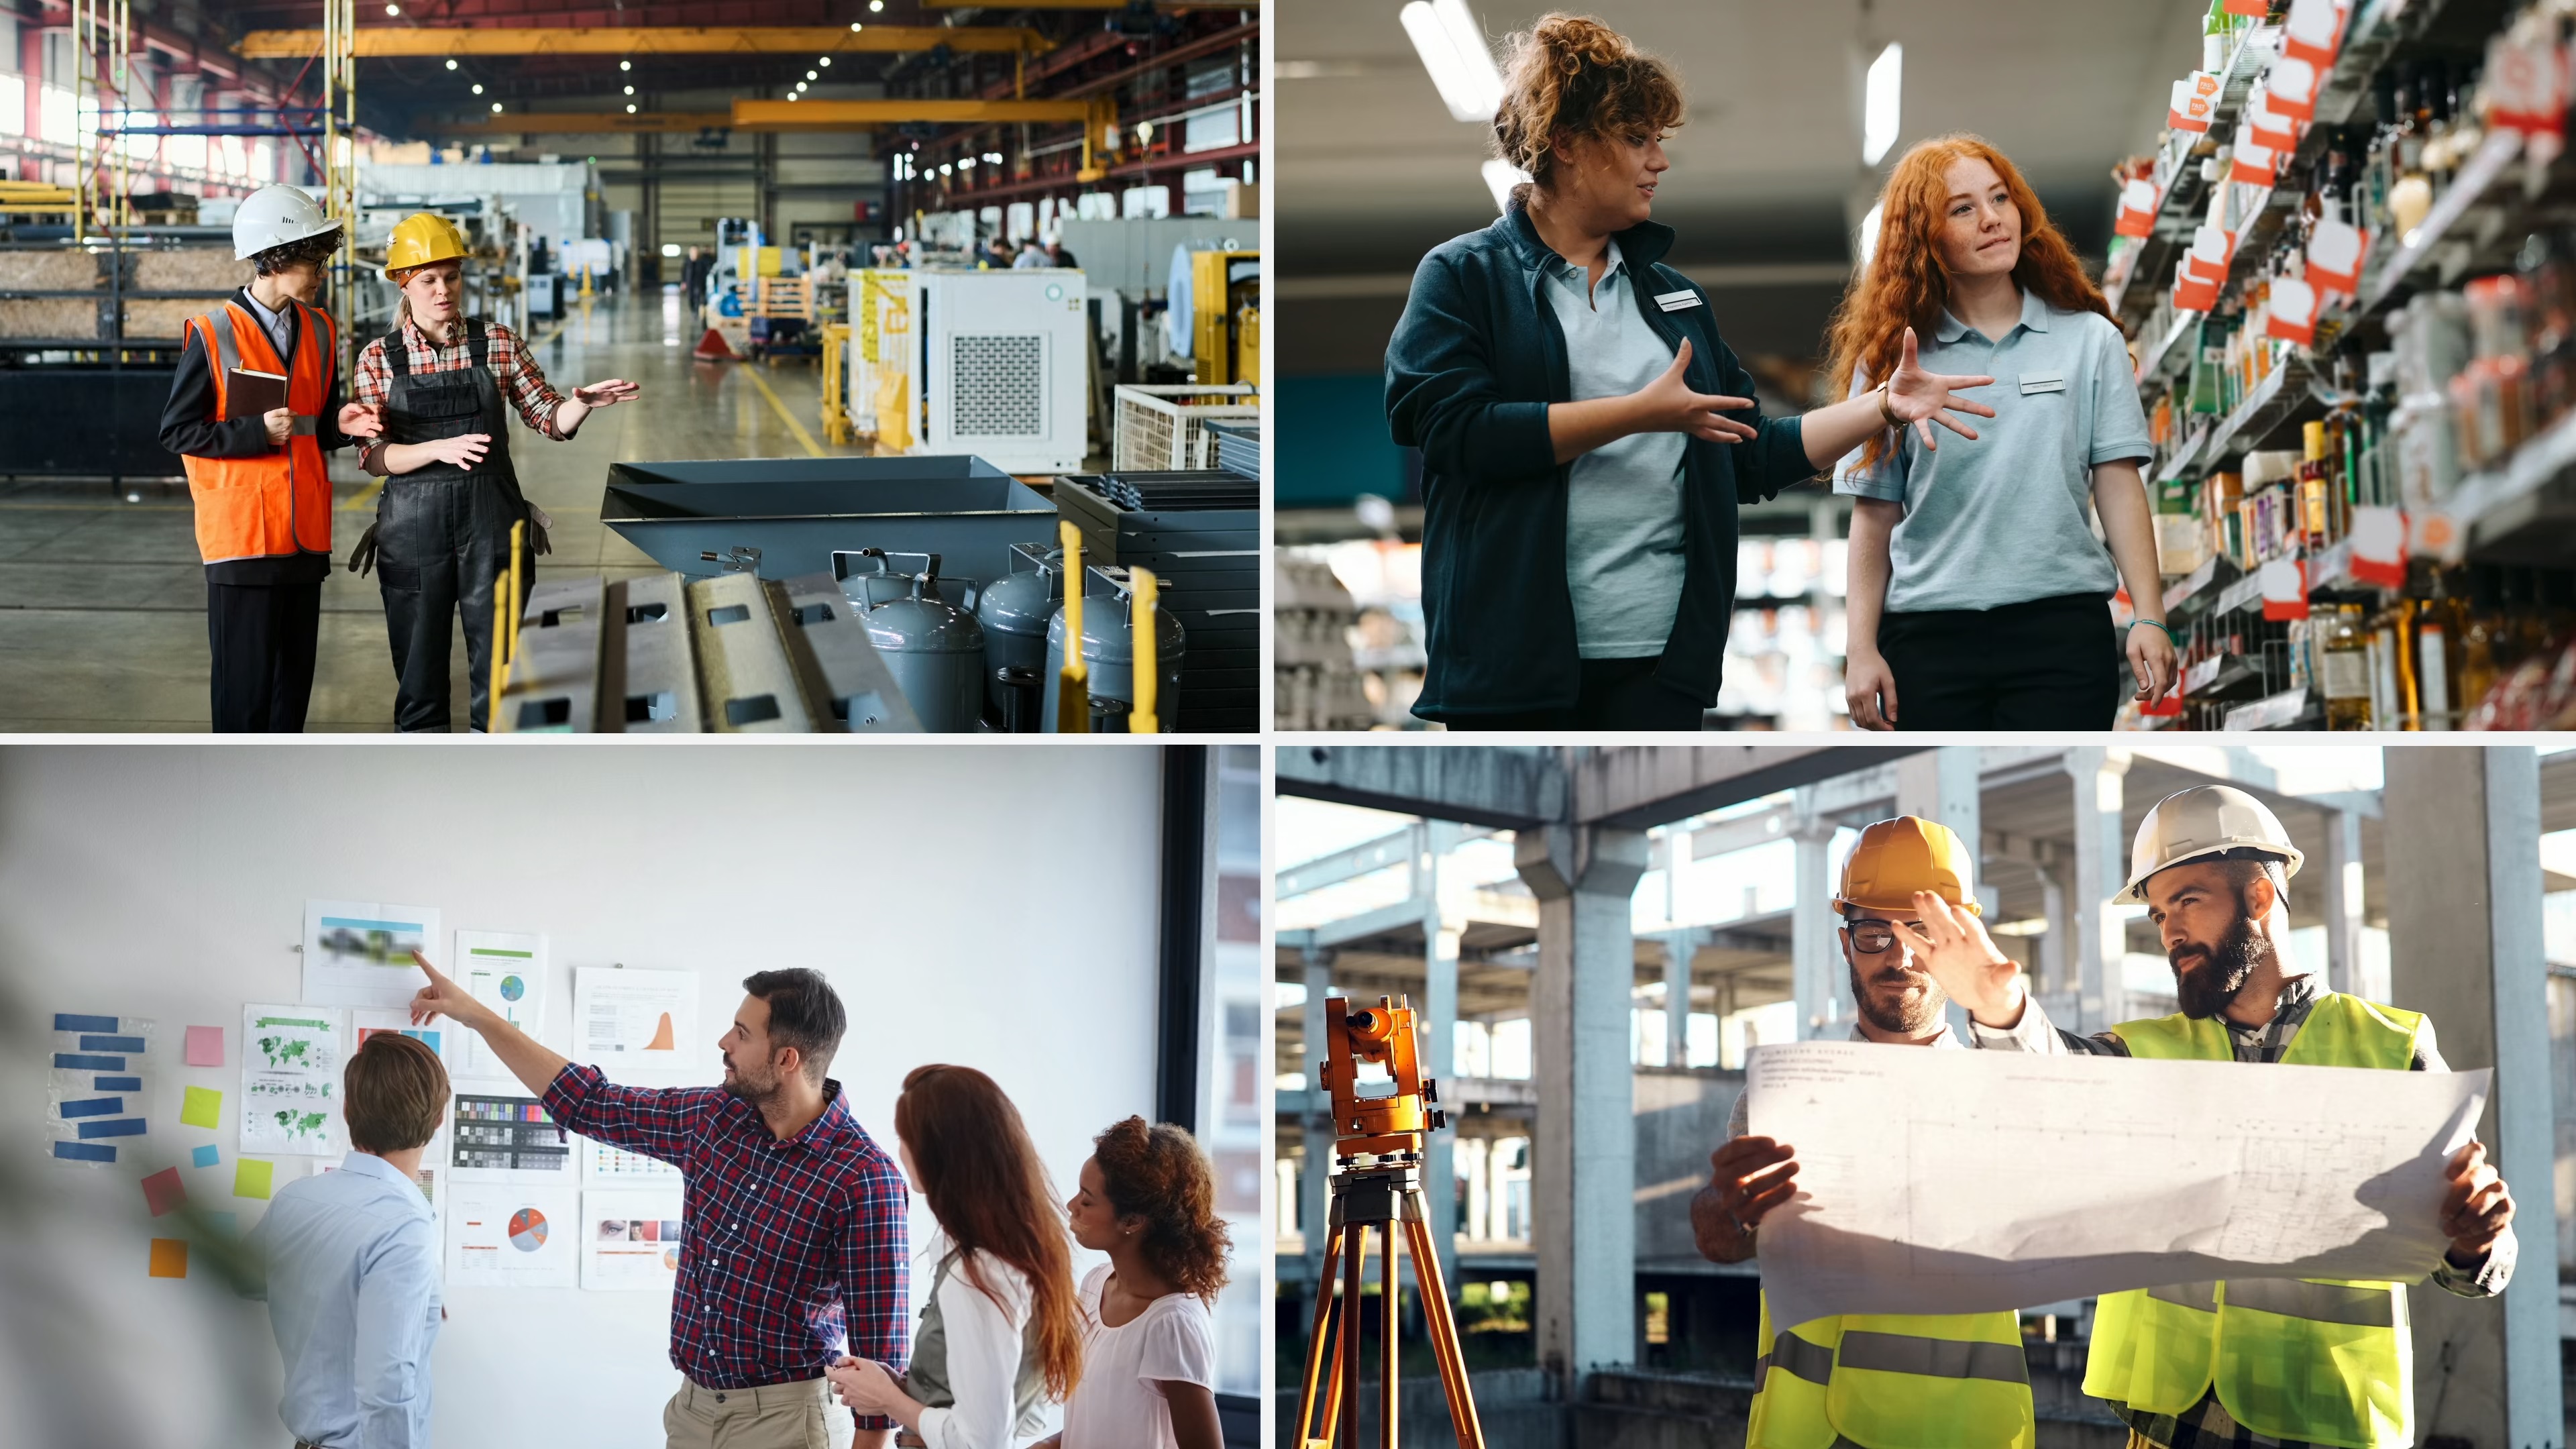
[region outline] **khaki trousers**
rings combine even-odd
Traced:
[[[827,1380],[822,1379],[741,1389],[711,1389],[686,1380],[666,1406],[663,1418],[668,1449],[829,1449],[849,1443],[851,1422],[848,1411],[833,1403]],[[832,1433],[832,1419],[838,1419],[839,1434]]]

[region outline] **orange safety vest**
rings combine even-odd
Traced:
[[[229,299],[217,309],[188,321],[204,345],[213,376],[215,417],[224,417],[230,370],[239,367],[285,375],[293,427],[284,449],[251,458],[183,457],[194,506],[197,539],[204,563],[331,552],[332,490],[316,430],[328,401],[330,359],[336,356],[336,334],[327,313],[294,301],[301,322],[293,367],[281,363],[266,329],[243,306]]]

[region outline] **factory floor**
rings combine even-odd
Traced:
[[[126,484],[0,481],[0,731],[203,731],[210,722],[205,594],[185,482]],[[543,439],[512,417],[510,449],[522,489],[554,522],[551,554],[539,560],[539,574],[600,574],[619,579],[653,571],[651,560],[599,522],[608,466],[620,461],[858,454],[865,446],[827,444],[819,419],[820,370],[811,362],[699,363],[690,354],[700,335],[673,295],[604,298],[533,327],[537,364],[557,390],[620,376],[642,384],[640,400],[594,413],[568,443]],[[336,567],[324,591],[317,676],[306,726],[311,731],[384,731],[392,728],[395,688],[378,582]],[[340,560],[374,515],[377,481],[357,471],[353,450],[333,456],[335,552]],[[465,652],[460,632],[452,653],[454,729],[466,728]]]

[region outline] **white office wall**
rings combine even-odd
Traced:
[[[548,1044],[569,1049],[573,966],[688,968],[702,972],[701,1031],[711,1044],[740,1001],[739,978],[755,969],[811,965],[831,977],[852,1018],[833,1068],[860,1123],[892,1150],[892,1105],[906,1070],[927,1061],[961,1061],[992,1073],[1020,1106],[1060,1188],[1069,1191],[1092,1134],[1123,1115],[1152,1111],[1158,754],[1142,748],[794,745],[676,746],[0,747],[0,983],[40,1028],[56,1010],[145,1015],[159,1023],[150,1161],[101,1171],[43,1166],[44,1039],[16,1037],[0,1065],[11,1121],[0,1129],[0,1153],[54,1212],[41,1221],[42,1252],[80,1298],[0,1306],[0,1327],[21,1334],[38,1320],[74,1337],[133,1433],[91,1419],[42,1435],[43,1412],[0,1416],[0,1442],[285,1445],[273,1412],[279,1367],[264,1315],[199,1271],[183,1282],[147,1278],[142,1172],[177,1162],[194,1201],[253,1220],[261,1204],[231,1199],[243,1003],[296,1000],[303,901],[313,896],[437,906],[444,928],[544,931],[552,938]],[[439,1449],[660,1444],[659,1411],[672,1388],[666,1295],[454,1289],[434,1361]],[[176,1117],[181,1086],[223,1087],[222,1166],[193,1171]],[[73,1405],[65,1385],[25,1382],[37,1368],[0,1339],[0,1403]],[[180,1068],[179,1037],[191,1023],[227,1026],[228,1066],[219,1074]],[[916,1255],[934,1230],[916,1197],[912,1225]]]

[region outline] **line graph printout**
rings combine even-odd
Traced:
[[[1775,1321],[1790,1325],[1845,1312],[1933,1314],[2005,1310],[2128,1289],[2230,1278],[2305,1278],[2412,1282],[2426,1277],[2447,1245],[2436,1224],[2447,1158],[2472,1138],[2490,1075],[1924,1050],[1846,1041],[1758,1047],[1749,1065],[1749,1130],[1792,1146],[1799,1162],[1798,1194],[1761,1223],[1759,1258]]]

